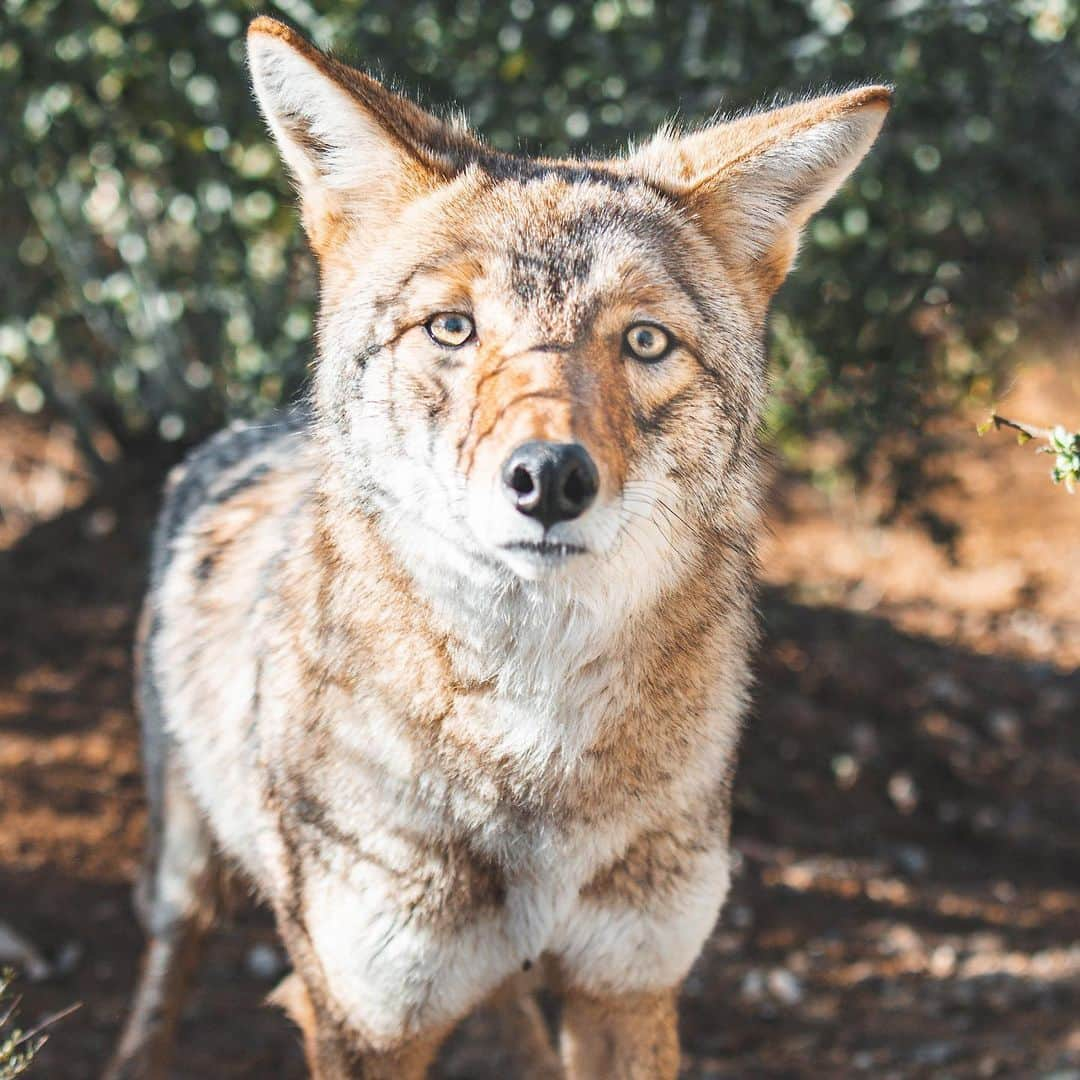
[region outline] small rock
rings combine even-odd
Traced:
[[[53,973],[51,968],[34,944],[18,933],[8,924],[0,922],[0,964],[9,963],[19,965],[28,979],[36,982],[47,978]]]
[[[1019,739],[1021,725],[1019,716],[1014,710],[1006,708],[998,708],[991,712],[988,719],[990,729],[996,738],[1005,743],[1013,743]]]
[[[854,611],[869,612],[876,608],[882,601],[884,594],[881,588],[868,581],[863,580],[850,593],[848,599],[848,606]]]
[[[61,947],[57,954],[54,966],[54,974],[61,976],[66,976],[75,970],[83,956],[83,946],[78,941],[68,940]]]
[[[91,539],[100,539],[109,535],[115,530],[117,523],[117,516],[113,510],[106,508],[98,508],[91,512],[85,522],[85,532]]]
[[[890,778],[887,789],[890,798],[899,811],[904,814],[909,814],[913,812],[919,803],[919,791],[914,779],[911,775],[905,772],[897,772]]]
[[[748,929],[754,924],[754,913],[752,907],[742,904],[738,904],[730,909],[730,920],[733,926],[740,929]]]
[[[907,874],[913,876],[920,876],[926,873],[929,863],[928,856],[923,848],[913,845],[903,845],[896,851],[896,860],[902,870]]]
[[[957,1048],[954,1043],[943,1041],[926,1043],[916,1047],[911,1058],[916,1062],[927,1065],[943,1065],[956,1054]]]
[[[765,977],[761,969],[751,969],[744,976],[740,986],[740,996],[747,1001],[755,1003],[761,1001],[765,992]]]
[[[682,984],[682,992],[688,998],[699,998],[704,996],[708,988],[707,983],[701,972],[697,968],[696,964]]]
[[[799,1003],[803,997],[803,989],[800,981],[790,970],[779,968],[770,972],[767,979],[768,988],[773,997],[784,1005],[792,1006]]]
[[[1074,694],[1064,687],[1056,686],[1051,686],[1043,689],[1039,692],[1036,704],[1036,713],[1045,717],[1049,717],[1073,711],[1076,706],[1076,699]]]
[[[948,978],[955,972],[957,958],[956,951],[951,945],[943,944],[936,947],[930,955],[929,969],[932,975],[938,978]]]
[[[855,757],[859,761],[864,763],[875,756],[879,750],[879,739],[873,728],[868,724],[860,722],[854,725],[851,732],[851,741]]]
[[[970,704],[972,699],[971,692],[954,677],[951,673],[943,671],[934,674],[927,680],[926,688],[930,696],[936,700],[957,707],[964,707]]]
[[[886,955],[901,956],[918,952],[922,947],[922,940],[916,931],[909,925],[900,923],[892,926],[884,933],[881,939],[881,950]]]
[[[842,789],[849,789],[857,782],[860,770],[858,764],[851,754],[842,754],[834,757],[831,763],[834,776],[838,787]]]

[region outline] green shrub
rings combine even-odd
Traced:
[[[276,9],[324,46],[415,89],[434,107],[458,103],[496,146],[579,153],[609,151],[674,115],[689,123],[785,94],[875,78],[896,84],[896,107],[882,141],[845,191],[812,225],[800,263],[771,324],[778,390],[773,420],[782,447],[796,457],[806,433],[831,427],[845,437],[850,467],[863,470],[884,435],[924,428],[927,416],[972,394],[990,396],[1025,307],[1065,284],[1080,220],[1075,104],[1080,88],[1076,0],[1000,0],[990,3],[908,0],[856,5],[837,0],[731,0],[725,3],[604,0],[588,3],[344,0],[316,7],[307,0],[281,0]],[[288,189],[248,91],[242,34],[253,7],[237,0],[7,0],[0,64],[6,132],[0,151],[0,266],[6,309],[0,320],[0,393],[29,411],[51,402],[75,417],[86,446],[122,448],[141,432],[184,440],[294,393],[308,363],[315,280]],[[924,448],[902,437],[889,445],[899,493],[915,478]]]
[[[1043,428],[1005,418],[995,412],[977,429],[980,435],[986,434],[990,429],[1008,428],[1016,432],[1018,444],[1023,445],[1033,440],[1043,443],[1036,448],[1037,453],[1053,455],[1055,461],[1050,470],[1050,477],[1054,484],[1063,484],[1070,494],[1074,494],[1080,479],[1080,432],[1070,431],[1061,424],[1051,428]]]

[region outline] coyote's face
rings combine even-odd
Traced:
[[[698,534],[749,502],[756,477],[756,433],[764,390],[762,333],[766,304],[792,262],[800,226],[827,199],[872,141],[885,112],[887,92],[875,87],[763,113],[681,138],[662,134],[630,158],[594,163],[535,161],[494,154],[460,127],[443,124],[361,74],[326,58],[275,23],[273,31],[254,36],[252,60],[260,102],[302,191],[305,220],[322,272],[317,399],[325,433],[345,487],[381,509],[390,528],[418,548],[455,550],[530,578],[596,579],[618,550],[638,563],[692,559]]]
[[[396,514],[445,536],[501,561],[525,577],[569,571],[610,555],[617,544],[673,546],[681,504],[710,508],[720,496],[732,447],[756,425],[762,380],[755,323],[696,230],[671,202],[643,184],[613,175],[577,176],[563,167],[496,180],[476,169],[409,206],[390,233],[376,242],[351,235],[326,267],[320,382],[323,407],[336,421],[333,437],[344,464]]]

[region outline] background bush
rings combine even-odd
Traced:
[[[927,416],[971,394],[988,396],[1026,310],[1049,299],[1076,300],[1077,276],[1080,60],[1077,0],[893,0],[855,5],[835,0],[728,0],[723,3],[610,0],[578,4],[335,0],[326,4],[285,1],[257,8],[281,14],[321,44],[421,94],[428,105],[459,104],[497,147],[581,153],[608,151],[675,114],[689,122],[804,89],[879,78],[896,83],[896,107],[880,147],[810,231],[798,273],[787,287],[770,333],[779,380],[774,422],[784,448],[796,456],[806,432],[832,427],[845,437],[847,465],[864,472],[882,435],[924,429]],[[255,6],[235,0],[5,0],[0,56],[0,228],[0,394],[30,412],[52,403],[75,418],[87,453],[120,453],[141,436],[188,441],[233,415],[266,407],[295,392],[308,362],[315,275],[298,230],[293,200],[249,93],[242,34]],[[926,445],[900,436],[889,444],[895,481],[901,494]]]

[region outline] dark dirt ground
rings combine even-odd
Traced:
[[[758,701],[742,749],[733,833],[738,859],[733,891],[715,934],[684,988],[682,1018],[685,1077],[1037,1077],[1080,1080],[1080,578],[1077,568],[1080,504],[1046,481],[1046,462],[1003,437],[978,444],[967,424],[950,433],[964,481],[935,498],[935,508],[965,523],[950,556],[910,525],[875,525],[869,497],[824,496],[791,480],[778,484],[767,551]],[[128,900],[145,816],[130,695],[129,652],[160,468],[134,465],[94,492],[78,470],[70,438],[61,426],[0,415],[0,921],[36,946],[54,970],[46,979],[20,978],[23,1026],[76,1001],[82,1008],[56,1025],[30,1076],[78,1079],[97,1075],[126,1006],[142,941]],[[281,961],[267,916],[250,907],[216,935],[181,1030],[177,1078],[303,1076],[296,1034],[281,1014],[261,1004]],[[1080,415],[1080,377],[1036,367],[1025,375],[1011,411],[1032,421]],[[440,1075],[457,1080],[502,1077],[488,1021],[480,1015],[458,1032],[444,1054]]]

